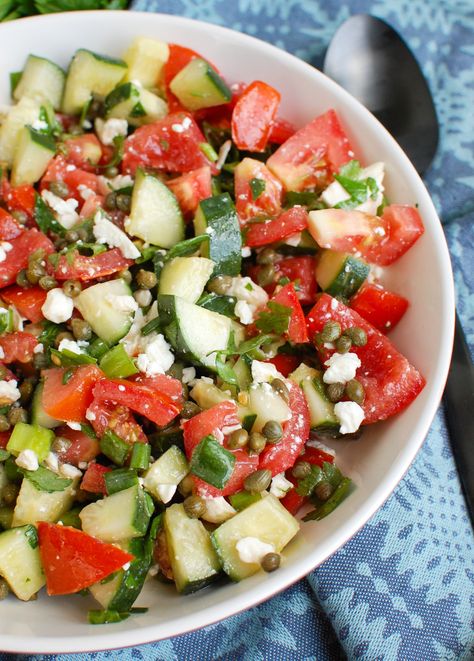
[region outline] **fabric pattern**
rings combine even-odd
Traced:
[[[259,661],[364,659],[370,661],[419,661],[474,659],[474,541],[451,451],[443,413],[440,407],[427,438],[411,468],[386,504],[353,539],[310,575],[281,594],[255,608],[197,632],[133,649],[84,655],[56,657],[62,661],[120,659],[168,660]],[[291,52],[317,66],[321,66],[326,46],[338,26],[352,14],[368,12],[385,19],[402,33],[424,70],[435,99],[441,130],[439,152],[425,179],[443,221],[453,261],[459,311],[472,351],[474,344],[474,114],[474,7],[471,0],[399,0],[395,3],[384,0],[350,0],[344,4],[333,0],[135,0],[133,9],[182,15],[223,25],[257,36]],[[0,655],[6,661],[16,659],[15,655]]]

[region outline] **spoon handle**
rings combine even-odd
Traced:
[[[474,368],[469,350],[459,317],[456,312],[455,334],[452,359],[444,394],[446,420],[451,440],[451,445],[465,495],[468,512],[471,518],[471,523],[474,527]]]

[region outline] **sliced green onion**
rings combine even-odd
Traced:
[[[218,159],[218,155],[214,149],[210,144],[206,142],[199,143],[199,147],[203,154],[212,162],[216,162]]]
[[[209,435],[204,438],[195,448],[191,459],[190,470],[193,474],[215,487],[221,489],[227,484],[233,472],[235,461],[235,456],[230,452],[221,446],[213,436]]]
[[[134,470],[126,469],[116,469],[104,474],[104,479],[108,496],[120,491],[121,491],[138,484],[138,478],[136,473]]]
[[[130,463],[130,468],[138,470],[144,470],[148,468],[150,461],[151,451],[151,447],[149,444],[141,443],[134,443],[132,450],[131,458]]]
[[[160,326],[160,321],[158,317],[156,317],[143,326],[141,330],[141,334],[145,336],[150,334],[155,331],[159,330]]]
[[[130,445],[118,436],[111,430],[107,428],[100,442],[100,451],[114,463],[119,466],[123,466],[130,452]]]
[[[99,360],[101,359],[103,355],[109,351],[110,347],[105,341],[100,338],[96,338],[89,346],[88,349],[89,355],[90,355]]]
[[[230,503],[236,510],[240,511],[261,499],[261,493],[253,493],[243,490],[229,496]]]
[[[56,356],[60,361],[62,367],[68,367],[78,365],[95,364],[98,360],[94,357],[85,353],[77,353],[68,349],[64,349],[61,351],[51,348],[51,354]]]
[[[323,470],[319,466],[315,465],[311,465],[311,469],[309,474],[305,477],[299,480],[296,490],[297,494],[301,496],[309,496],[313,490],[325,477]]]
[[[352,490],[352,482],[348,477],[344,477],[328,500],[315,509],[308,513],[303,519],[303,521],[321,520],[329,514],[349,495]]]
[[[104,354],[101,359],[99,365],[108,378],[125,378],[137,373],[138,371],[132,359],[127,354],[123,344],[117,344],[117,345]]]

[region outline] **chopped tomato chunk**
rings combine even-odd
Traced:
[[[92,171],[95,165],[101,160],[102,154],[102,146],[97,137],[93,134],[83,134],[85,135],[75,136],[66,140],[64,146],[67,153],[65,157],[67,161],[77,167],[86,171]]]
[[[68,186],[70,194],[69,196],[74,198],[80,203],[84,202],[81,193],[83,187],[89,189],[94,192],[97,192],[99,188],[99,180],[97,175],[91,172],[88,172],[78,167],[71,169],[70,165],[63,156],[59,155],[52,159],[43,177],[42,177],[40,186],[41,190],[47,189],[50,182],[55,182],[59,181],[63,182]]]
[[[252,247],[257,247],[267,245],[281,240],[296,233],[300,232],[308,227],[308,214],[305,208],[296,206],[282,212],[276,219],[253,223],[248,225],[245,237],[245,245]]]
[[[37,338],[27,332],[17,331],[12,333],[8,333],[0,337],[0,347],[2,348],[4,356],[1,360],[8,364],[17,361],[23,363],[30,362],[33,358],[34,350],[38,343]]]
[[[43,407],[46,413],[55,419],[70,422],[83,422],[85,418],[85,413],[93,398],[92,391],[96,382],[104,376],[101,370],[93,365],[83,365],[75,368],[70,378],[64,383],[65,368],[51,368],[43,371],[44,383],[42,402]]]
[[[12,215],[0,207],[0,241],[8,241],[17,237],[24,231],[20,224],[19,224]]]
[[[211,171],[208,165],[184,174],[176,178],[168,180],[166,184],[175,195],[186,220],[192,218],[197,209],[200,201],[210,197],[212,193],[211,180]]]
[[[236,208],[239,218],[242,223],[253,217],[259,216],[272,217],[278,214],[281,210],[283,187],[281,183],[268,169],[262,162],[246,157],[238,164],[234,172],[234,183]],[[252,188],[252,184],[263,188],[255,194]]]
[[[271,143],[282,144],[292,136],[296,133],[296,129],[293,124],[286,120],[287,119],[277,117],[273,122],[271,126],[270,133],[268,141]]]
[[[306,447],[304,452],[299,456],[298,460],[322,467],[324,462],[334,463],[334,456],[319,449],[310,447]],[[310,499],[297,493],[296,488],[294,488],[289,490],[281,501],[282,505],[292,514],[296,514],[299,509]],[[298,481],[291,475],[286,476],[296,487]]]
[[[133,260],[124,258],[121,252],[117,247],[93,256],[87,256],[81,255],[78,251],[74,251],[66,255],[61,255],[55,266],[49,263],[49,269],[52,274],[58,280],[62,280],[77,279],[83,281],[89,281],[108,276],[126,269],[133,264]]]
[[[55,430],[56,436],[60,437],[70,442],[70,445],[63,450],[57,452],[60,461],[77,466],[83,462],[87,463],[91,461],[100,454],[100,449],[98,441],[82,431],[73,429],[67,426],[62,426]]]
[[[27,184],[23,184],[15,187],[10,187],[8,192],[5,197],[8,209],[10,212],[17,211],[21,211],[27,214],[30,218],[33,216],[35,204],[35,197],[36,195],[35,190],[32,185]]]
[[[308,255],[304,255],[299,257],[290,257],[281,259],[273,264],[275,272],[274,282],[264,287],[265,291],[271,296],[274,292],[277,285],[281,278],[285,277],[294,283],[297,296],[302,306],[313,304],[315,302],[317,290],[317,285],[315,277],[315,260],[313,256]],[[258,265],[249,268],[249,275],[255,282],[259,282],[259,274],[263,267]]]
[[[232,137],[233,141],[239,149],[255,152],[263,152],[267,144],[271,130],[279,105],[281,96],[279,92],[269,85],[261,81],[255,81],[248,86],[235,105],[232,115]]]
[[[17,275],[20,271],[28,266],[28,258],[30,254],[40,249],[44,250],[46,255],[54,252],[54,245],[44,234],[36,229],[29,229],[24,231],[15,238],[9,239],[13,249],[6,253],[6,258],[0,264],[0,288],[15,283]]]
[[[98,437],[101,438],[106,430],[110,429],[123,440],[131,445],[136,442],[147,443],[147,438],[141,427],[136,421],[128,407],[124,406],[116,406],[108,402],[94,399],[88,409],[88,419]]]
[[[301,358],[296,355],[292,354],[281,353],[270,359],[266,362],[272,363],[277,369],[284,377],[288,377],[288,375],[296,369],[301,362]]]
[[[394,328],[403,316],[408,308],[409,304],[408,300],[400,295],[389,291],[378,285],[369,283],[365,283],[357,293],[350,299],[350,307],[359,314],[381,332],[385,334]]]
[[[2,290],[1,295],[2,299],[8,303],[15,306],[19,313],[33,323],[37,323],[43,319],[43,315],[41,309],[46,299],[47,292],[39,286],[34,286],[26,288],[15,286]]]
[[[286,334],[287,338],[292,342],[296,344],[309,342],[306,327],[306,323],[304,314],[293,284],[290,283],[285,285],[273,296],[271,300],[287,307],[291,309],[291,315],[288,330]]]
[[[85,472],[81,482],[80,487],[83,491],[87,491],[93,493],[106,495],[107,493],[104,474],[113,470],[109,467],[104,466],[95,462],[91,462],[88,466],[86,472]]]

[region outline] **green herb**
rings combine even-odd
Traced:
[[[5,461],[10,457],[10,453],[9,452],[2,448],[0,448],[0,462],[4,462]]]
[[[252,199],[255,200],[259,198],[261,194],[265,191],[266,185],[265,180],[256,178],[252,178],[249,182],[249,184],[251,191]]]
[[[102,165],[96,165],[93,167],[100,169],[107,169],[105,168],[116,166],[120,164],[123,158],[125,136],[121,135],[118,135],[113,138],[114,149],[113,153],[110,159],[106,164]],[[88,0],[81,0],[86,1]]]
[[[377,216],[381,216],[382,215],[385,208],[385,207],[389,205],[389,202],[385,195],[384,195],[381,203],[377,209],[376,214]]]
[[[108,352],[110,348],[109,344],[100,338],[97,337],[89,344],[88,351],[89,354],[98,360],[100,360],[104,354]]]
[[[204,438],[195,448],[191,459],[190,472],[199,477],[216,488],[221,489],[227,484],[233,472],[235,461],[235,456],[219,444],[213,436],[209,435]]]
[[[41,466],[35,471],[21,470],[25,478],[27,478],[38,490],[50,493],[63,491],[72,484],[72,480],[70,479],[60,477],[55,473]]]
[[[291,282],[290,278],[289,278],[285,276],[279,279],[281,280],[278,281],[278,285],[283,286],[290,283]]]
[[[151,540],[155,540],[158,533],[162,526],[163,520],[163,515],[159,513],[152,521],[151,526],[150,524],[149,536]]]
[[[130,445],[118,436],[110,429],[107,428],[100,441],[100,451],[114,463],[119,466],[123,466],[130,452]]]
[[[0,334],[7,332],[11,332],[13,329],[13,313],[12,309],[8,309],[0,308]]]
[[[292,312],[291,308],[274,301],[270,301],[267,305],[269,312],[265,311],[261,312],[255,324],[257,328],[265,333],[274,333],[278,335],[282,335],[288,331],[290,321]]]
[[[339,170],[339,175],[346,178],[355,180],[360,178],[362,170],[360,163],[356,160],[352,160],[341,166]]]
[[[247,283],[245,286],[245,290],[246,289],[249,291],[253,291],[254,289],[253,285],[251,283]]]
[[[70,526],[80,530],[82,527],[82,523],[79,514],[82,508],[83,507],[74,507],[62,515],[60,519],[61,523],[66,526]]]
[[[225,352],[217,352],[216,357],[216,361],[215,363],[217,372],[220,378],[225,382],[231,385],[238,385],[238,380],[236,375],[233,369],[230,365],[226,363],[225,358],[226,355]]]
[[[36,529],[34,526],[30,524],[24,530],[24,534],[31,548],[34,549],[38,547],[39,543],[38,534]]]
[[[62,384],[66,386],[74,374],[75,371],[73,367],[69,367],[64,373],[62,379]]]
[[[38,337],[38,341],[43,344],[45,351],[53,344],[55,340],[57,335],[62,331],[62,327],[52,322],[48,321],[43,321],[43,329]]]
[[[303,521],[307,521],[320,520],[332,512],[352,491],[352,482],[348,477],[343,477],[341,481],[329,499],[308,513],[303,519]]]
[[[250,354],[254,351],[259,349],[263,346],[272,342],[275,338],[271,335],[264,334],[254,337],[239,344],[233,353],[239,355]]]
[[[126,489],[138,484],[138,477],[135,471],[126,468],[122,469],[115,469],[104,474],[104,479],[108,496]]]
[[[346,209],[352,209],[365,202],[369,197],[375,201],[379,191],[376,181],[372,177],[362,178],[362,170],[358,161],[353,160],[341,167],[339,174],[333,176],[347,192],[350,197],[336,205],[335,208]]]
[[[324,475],[323,471],[320,466],[315,465],[311,465],[311,470],[309,474],[305,477],[299,480],[298,484],[296,488],[296,493],[301,496],[309,496],[312,492],[315,487],[324,479]]]
[[[93,429],[90,425],[83,423],[81,425],[81,431],[90,438],[94,440],[98,439]]]
[[[138,470],[145,470],[149,467],[151,452],[151,446],[148,444],[138,442],[133,445],[131,457],[130,462],[130,468]]]
[[[165,261],[168,261],[176,257],[181,256],[185,256],[194,253],[198,248],[202,242],[209,239],[209,236],[206,234],[202,234],[186,240],[176,243],[168,252],[165,257]]]
[[[88,613],[88,620],[89,624],[106,624],[122,622],[132,614],[146,613],[149,609],[145,608],[139,608],[135,607],[130,609],[130,611],[124,612],[113,610],[90,610]]]
[[[76,242],[78,243],[69,244],[65,252],[67,254],[77,252],[81,255],[86,256],[95,256],[104,252],[108,250],[107,246],[103,244],[93,243],[84,243]],[[72,255],[72,259],[74,259],[75,255]]]
[[[68,349],[64,349],[61,351],[51,348],[50,350],[52,355],[56,356],[61,362],[61,366],[66,367],[89,364],[96,364],[98,359],[85,353],[76,353]]]
[[[213,293],[207,293],[202,295],[200,299],[197,301],[197,305],[234,319],[236,318],[234,310],[235,308],[236,299],[225,295],[217,295]]]
[[[65,234],[66,230],[56,219],[52,211],[44,201],[40,195],[36,193],[35,196],[34,217],[36,222],[41,230],[45,235],[49,230],[61,236]]]
[[[152,259],[157,251],[157,247],[150,245],[140,249],[141,253],[141,256],[135,259],[135,264],[142,264]]]
[[[212,145],[206,142],[204,142],[199,144],[199,148],[209,161],[214,162],[218,161],[218,155],[212,146]]]
[[[141,328],[141,334],[145,336],[151,334],[151,333],[159,330],[160,328],[160,321],[159,317],[155,317],[155,318],[151,320]]]
[[[325,208],[327,207],[323,202],[319,200],[319,193],[309,191],[301,192],[296,192],[290,191],[286,193],[285,200],[285,207],[304,206],[309,210],[317,210]]]

